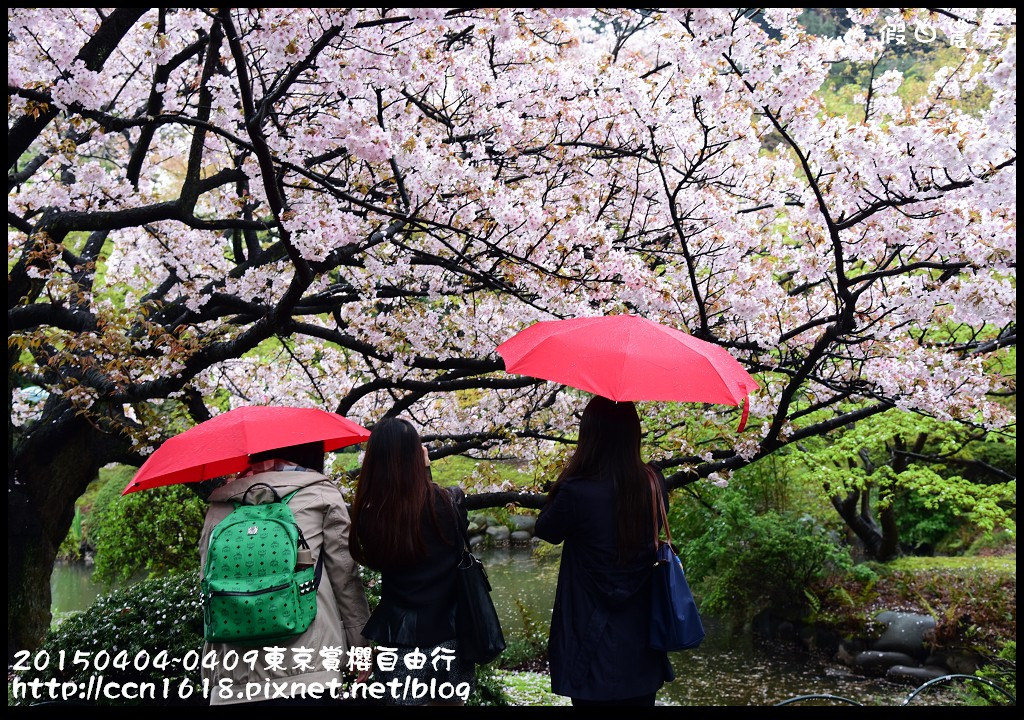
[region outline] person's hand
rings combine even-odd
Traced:
[[[366,684],[370,677],[372,673],[372,668],[358,672],[356,679],[356,682],[362,684]]]
[[[429,456],[429,452],[426,446],[421,446],[422,448],[425,466],[430,468],[431,462]]]

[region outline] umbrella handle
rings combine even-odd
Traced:
[[[740,422],[738,427],[737,432],[742,432],[747,422],[748,417],[749,413],[749,396],[745,396],[743,400],[743,408]]]

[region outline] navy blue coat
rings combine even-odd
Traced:
[[[652,531],[651,548],[629,563],[618,565],[616,502],[613,482],[610,477],[568,478],[539,516],[534,534],[553,544],[564,542],[549,635],[549,655],[552,689],[557,694],[587,700],[618,700],[650,694],[675,677],[666,652],[648,648],[652,569],[655,557]],[[664,478],[658,473],[667,506]],[[651,527],[651,518],[645,518],[644,527]]]

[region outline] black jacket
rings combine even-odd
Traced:
[[[428,647],[456,638],[454,620],[456,567],[461,557],[462,537],[468,526],[464,492],[458,488],[441,488],[435,485],[435,512],[444,537],[439,535],[426,508],[421,518],[421,529],[426,550],[425,558],[413,565],[375,568],[381,571],[381,599],[362,631],[364,637],[386,646]]]
[[[615,488],[610,477],[568,478],[539,516],[534,534],[556,545],[564,540],[549,638],[549,655],[552,689],[555,693],[585,700],[607,700],[624,699],[652,693],[675,677],[666,653],[648,648],[652,569],[654,560],[653,531],[650,549],[628,563],[618,564]],[[662,475],[658,474],[666,504],[667,493]],[[636,519],[650,528],[652,518]]]

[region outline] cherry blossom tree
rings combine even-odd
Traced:
[[[101,465],[140,462],[168,433],[236,404],[316,404],[370,425],[381,416],[403,414],[419,424],[436,457],[472,451],[534,457],[571,437],[584,399],[580,393],[504,372],[495,346],[537,320],[631,311],[727,347],[760,381],[747,431],[736,434],[734,408],[650,407],[659,456],[676,487],[704,479],[725,484],[730,472],[793,442],[824,434],[893,407],[989,430],[1013,426],[1016,418],[994,397],[1015,387],[992,363],[1015,339],[1015,13],[1011,10],[904,11],[899,21],[969,34],[957,65],[938,70],[922,99],[904,102],[899,71],[874,72],[889,49],[876,30],[888,19],[877,11],[851,10],[849,31],[837,38],[807,34],[793,10],[247,9],[9,9],[8,152],[9,650],[33,645],[49,621],[49,572],[79,496]],[[829,112],[817,91],[836,62],[872,70],[856,117]],[[470,506],[541,505],[543,495],[493,486],[472,494]],[[983,98],[982,111],[967,110],[966,96]]]

